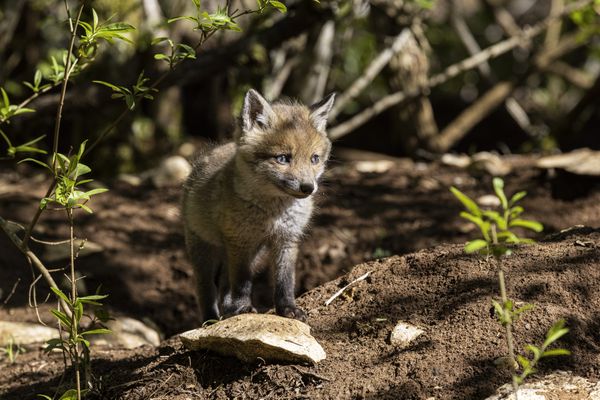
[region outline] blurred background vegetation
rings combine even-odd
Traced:
[[[160,83],[154,101],[146,100],[121,120],[104,143],[89,155],[96,174],[106,176],[152,168],[168,153],[189,156],[202,141],[224,141],[232,136],[244,93],[249,88],[257,88],[269,99],[292,97],[310,103],[333,91],[338,93],[339,106],[329,124],[338,139],[338,145],[398,155],[432,158],[449,151],[549,152],[586,146],[600,149],[598,130],[600,115],[599,0],[409,0],[285,1],[287,13],[270,8],[261,13],[243,16],[237,21],[242,31],[219,32],[205,43],[194,60],[186,60]],[[152,82],[169,67],[153,56],[165,50],[165,43],[153,44],[157,36],[193,46],[200,40],[189,21],[166,22],[169,18],[195,14],[192,0],[96,0],[89,3],[103,20],[111,17],[137,27],[127,35],[132,42],[101,43],[95,61],[72,78],[66,98],[61,148],[99,135],[123,111],[124,102],[112,99],[110,89],[91,82],[98,80],[131,87],[142,71]],[[23,82],[32,82],[38,68],[46,80],[52,73],[51,55],[59,60],[70,39],[64,0],[0,0],[0,85],[14,105],[33,94]],[[45,133],[45,149],[50,146],[60,88],[56,86],[27,105],[36,111],[13,118],[1,128],[14,143],[23,143]],[[256,0],[203,0],[202,9],[212,12],[225,5],[231,10],[256,8]],[[93,20],[87,8],[81,20]],[[459,73],[448,68],[458,62]],[[501,52],[498,43],[509,46]]]

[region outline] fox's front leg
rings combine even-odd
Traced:
[[[307,318],[304,311],[296,306],[295,299],[295,268],[298,251],[298,247],[296,243],[286,243],[274,246],[273,250],[273,267],[275,288],[274,289],[274,301],[277,315],[297,319],[303,321]]]
[[[256,309],[252,305],[251,299],[252,289],[252,273],[251,258],[247,253],[247,251],[238,246],[232,245],[227,248],[227,279],[221,283],[226,286],[221,289],[225,291],[223,298],[222,313],[225,317],[228,317],[244,313],[255,313]]]

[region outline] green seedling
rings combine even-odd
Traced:
[[[507,296],[504,272],[502,266],[502,258],[511,255],[514,245],[535,243],[533,239],[521,237],[515,232],[513,228],[521,228],[540,233],[543,229],[543,225],[536,221],[521,218],[524,208],[516,204],[526,196],[526,191],[520,191],[508,198],[504,191],[504,181],[497,177],[493,179],[494,193],[500,203],[500,210],[485,210],[480,208],[476,202],[455,187],[449,189],[465,208],[459,215],[479,227],[481,237],[467,242],[464,249],[466,253],[471,254],[475,253],[486,257],[487,262],[494,259],[498,267],[498,278],[500,289],[501,301],[492,300],[495,314],[499,322],[504,328],[508,351],[508,365],[513,371],[512,380],[515,397],[518,398],[518,389],[527,377],[535,372],[535,367],[540,360],[545,357],[571,354],[567,350],[558,348],[549,349],[547,348],[567,333],[568,329],[564,327],[564,320],[557,321],[550,329],[543,344],[540,348],[530,344],[525,346],[525,351],[532,354],[531,358],[519,354],[515,355],[512,327],[522,314],[532,309],[533,304],[525,304],[520,307],[516,307],[515,302]],[[520,367],[520,371],[516,370],[516,365]]]

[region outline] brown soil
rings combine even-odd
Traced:
[[[298,302],[308,311],[312,332],[327,352],[327,359],[316,366],[258,364],[250,365],[208,353],[184,351],[174,334],[197,326],[191,269],[184,257],[178,213],[179,189],[136,188],[117,182],[93,204],[95,215],[79,217],[78,234],[103,246],[104,252],[80,259],[78,268],[86,278],[84,291],[92,292],[101,284],[112,312],[152,322],[168,337],[159,348],[144,347],[134,350],[96,350],[93,361],[98,386],[92,398],[117,399],[258,398],[483,398],[509,379],[508,373],[493,362],[506,352],[502,328],[490,314],[491,299],[497,296],[496,267],[463,253],[461,243],[476,234],[456,216],[461,209],[447,189],[454,184],[474,197],[489,193],[491,177],[474,178],[465,172],[435,163],[427,164],[401,160],[387,173],[359,173],[354,162],[334,163],[321,199],[319,213],[304,246],[298,269],[298,288],[303,294]],[[545,362],[541,370],[568,369],[592,379],[600,378],[600,231],[582,227],[563,234],[551,234],[577,224],[600,227],[600,191],[569,201],[552,198],[562,190],[557,181],[530,167],[530,159],[516,159],[517,171],[506,178],[508,193],[523,188],[530,193],[523,203],[528,216],[544,223],[547,235],[540,244],[520,248],[506,262],[510,295],[517,301],[535,303],[535,308],[516,324],[516,339],[521,350],[526,343],[540,343],[547,328],[558,318],[566,318],[571,331],[560,343],[574,354]],[[0,360],[0,399],[30,399],[37,393],[51,393],[61,377],[62,358],[57,355],[48,356],[35,349],[19,356],[13,365]],[[0,286],[3,302],[18,281],[15,292],[0,309],[0,320],[35,321],[35,312],[26,305],[31,270],[4,236],[0,234]],[[35,175],[24,179],[6,171],[0,174],[0,215],[19,221],[28,221],[46,186]],[[421,326],[427,332],[408,350],[396,350],[389,342],[389,332],[399,319]],[[38,226],[37,235],[44,239],[64,238],[63,215],[48,213]],[[372,275],[326,307],[323,302],[343,285],[370,270]],[[40,313],[47,322],[50,304],[43,304]],[[44,284],[38,284],[38,298],[45,298]],[[390,253],[407,255],[377,259]],[[370,258],[374,261],[351,267]]]

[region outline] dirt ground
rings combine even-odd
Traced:
[[[327,359],[315,366],[245,364],[205,352],[187,352],[173,335],[197,326],[191,269],[184,256],[178,208],[179,188],[134,187],[122,182],[109,182],[110,193],[99,196],[92,206],[96,213],[78,218],[77,235],[100,245],[104,251],[80,259],[78,268],[86,278],[83,291],[94,292],[99,285],[109,296],[107,303],[114,314],[135,317],[158,327],[166,338],[159,348],[144,347],[133,350],[96,350],[93,362],[98,384],[91,399],[302,398],[481,399],[509,380],[508,373],[493,362],[506,351],[501,328],[490,314],[491,299],[497,296],[496,267],[463,253],[461,244],[476,233],[457,216],[461,207],[447,189],[452,184],[474,197],[490,193],[491,176],[473,174],[435,162],[423,163],[397,159],[386,173],[360,172],[355,155],[341,154],[334,162],[319,197],[319,210],[302,250],[297,272],[299,304],[307,310],[313,334],[327,352]],[[600,228],[600,191],[591,189],[590,182],[536,170],[528,158],[511,159],[515,172],[505,177],[508,193],[526,189],[529,194],[523,202],[527,216],[545,224],[540,244],[519,248],[506,262],[509,294],[517,301],[534,303],[536,307],[517,324],[516,339],[521,350],[526,343],[540,343],[546,330],[559,318],[566,318],[570,332],[560,343],[574,354],[545,362],[541,370],[567,369],[590,378],[600,379],[600,230],[579,227],[564,233],[556,233],[575,224]],[[52,393],[60,378],[62,358],[33,349],[19,356],[13,365],[0,360],[0,399],[30,399],[38,393]],[[28,306],[27,295],[32,278],[29,267],[4,236],[0,235],[0,286],[2,303],[17,284],[13,295],[0,308],[0,320],[36,321],[35,312]],[[0,216],[26,223],[34,212],[36,199],[44,194],[46,183],[31,172],[25,179],[7,170],[0,172]],[[409,350],[397,350],[389,342],[389,334],[398,319],[416,324],[426,331]],[[60,213],[46,213],[35,232],[40,239],[63,239],[67,232]],[[370,270],[372,275],[327,307],[323,302],[343,285]],[[47,303],[39,307],[43,319],[50,322]],[[39,284],[38,297],[44,299],[43,284]],[[65,267],[59,262],[53,268]]]

